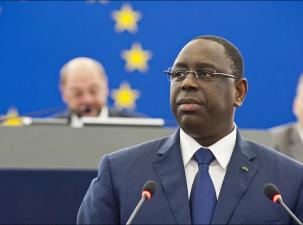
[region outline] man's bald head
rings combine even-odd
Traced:
[[[94,73],[99,74],[102,79],[107,80],[106,74],[102,64],[95,60],[90,58],[84,57],[79,57],[71,60],[65,64],[62,68],[60,72],[60,81],[61,85],[65,84],[69,76],[75,76],[75,74],[80,74],[86,72],[90,72]]]
[[[108,89],[107,78],[103,66],[97,61],[93,59],[84,57],[78,57],[68,62],[62,67],[60,75],[60,87],[63,100],[68,106],[69,110],[79,116],[98,116],[103,106],[105,106],[107,101],[108,93]]]

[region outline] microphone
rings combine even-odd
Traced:
[[[70,109],[70,112],[73,114],[77,115],[78,118],[80,118],[84,116],[86,115],[84,114],[90,113],[92,111],[92,107],[88,105],[82,105],[77,109]],[[71,122],[70,120],[69,123]]]
[[[137,214],[142,205],[145,200],[150,200],[156,191],[157,185],[156,181],[150,180],[144,184],[141,195],[141,199],[134,210],[127,222],[126,225],[127,225],[131,224],[133,220]]]
[[[93,110],[92,109],[89,105],[82,105],[84,106],[80,107],[80,109],[82,113],[89,113]]]
[[[299,224],[302,225],[302,223],[293,213],[287,206],[283,201],[282,198],[281,194],[277,187],[273,184],[271,183],[269,183],[264,186],[264,193],[269,199],[275,203],[280,204],[292,218],[294,220]]]

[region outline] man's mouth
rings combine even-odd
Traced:
[[[91,112],[92,111],[92,107],[87,105],[84,105],[80,107],[80,111],[85,114],[87,114]]]
[[[201,103],[198,99],[190,97],[186,98],[182,98],[178,100],[177,99],[177,103],[178,105],[187,104],[196,104],[201,105]]]
[[[201,102],[197,99],[190,97],[188,98],[181,98],[181,99],[177,101],[177,105],[179,105],[179,109],[183,111],[190,112],[198,110],[201,106]]]

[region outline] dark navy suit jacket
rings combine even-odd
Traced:
[[[145,203],[134,220],[133,224],[191,224],[190,210],[186,182],[179,141],[179,132],[177,131],[174,135],[164,138],[121,150],[104,156],[100,164],[98,175],[92,182],[79,209],[77,221],[80,224],[125,224],[140,199],[142,187],[147,180],[155,180],[158,184],[158,188],[153,198]],[[303,220],[303,165],[269,148],[243,139],[237,130],[237,141],[226,173],[211,224],[288,224],[293,222],[282,207],[270,201],[263,193],[263,186],[270,182],[275,184],[280,190],[283,195],[283,200],[299,218]],[[243,165],[248,171],[242,170]]]

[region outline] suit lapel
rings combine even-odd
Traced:
[[[222,185],[217,204],[212,220],[212,224],[228,224],[232,215],[236,208],[239,202],[244,195],[249,185],[253,179],[256,174],[258,170],[257,160],[252,160],[257,156],[249,150],[248,143],[244,140],[243,140],[239,134],[239,131],[237,131],[237,139],[234,151],[230,160],[226,174]]]
[[[179,141],[179,130],[174,135],[170,137],[158,152],[159,158],[154,165],[158,173],[162,187],[167,198],[173,214],[176,220],[177,224],[191,224],[190,211],[187,191],[187,187],[184,168],[183,163]]]

